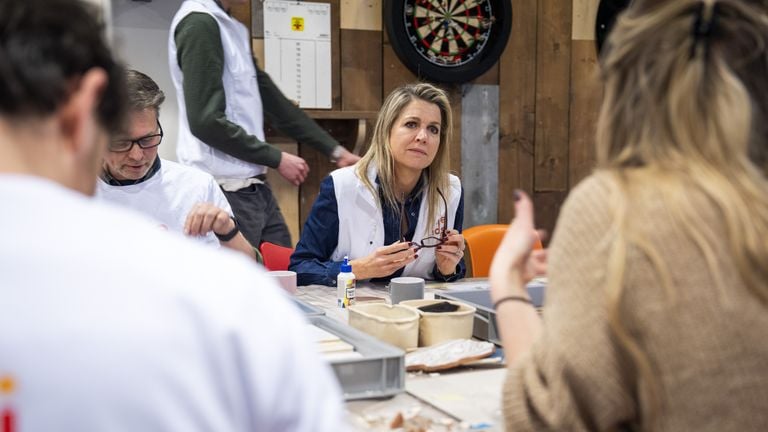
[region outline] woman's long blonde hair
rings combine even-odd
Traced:
[[[663,405],[652,365],[622,319],[623,284],[629,248],[635,248],[648,257],[661,276],[665,290],[674,298],[670,274],[655,248],[644,241],[636,223],[630,223],[635,209],[629,188],[641,184],[652,188],[672,216],[674,221],[697,246],[707,262],[708,272],[721,292],[728,292],[716,263],[719,254],[730,254],[744,284],[760,303],[768,306],[768,156],[768,19],[761,3],[736,0],[678,0],[665,2],[637,1],[617,20],[601,62],[605,85],[604,98],[599,118],[597,140],[598,168],[613,175],[619,182],[620,192],[611,197],[616,226],[607,269],[608,311],[612,331],[639,371],[638,399],[646,402],[644,415],[652,422],[657,418]],[[702,195],[721,217],[728,239],[717,238],[712,228],[700,223],[697,207],[686,197],[693,190]]]
[[[391,92],[380,109],[375,125],[369,149],[357,164],[356,174],[378,200],[379,195],[376,187],[367,176],[370,165],[376,168],[383,196],[389,207],[396,208],[403,197],[398,197],[395,191],[395,168],[390,145],[390,133],[394,124],[406,106],[415,100],[421,100],[436,105],[441,112],[440,140],[435,158],[431,164],[424,170],[428,203],[428,221],[434,221],[441,212],[443,205],[438,191],[442,192],[446,200],[450,201],[449,174],[449,154],[453,125],[452,114],[449,99],[444,91],[430,84],[424,83],[404,85]],[[431,223],[426,223],[427,230],[431,229]],[[383,207],[383,203],[378,203]]]

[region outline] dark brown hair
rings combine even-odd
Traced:
[[[122,124],[124,111],[123,69],[115,60],[103,36],[104,32],[95,6],[76,0],[1,0],[0,5],[0,115],[18,118],[49,115],[54,112],[69,96],[72,88],[77,86],[79,78],[90,69],[101,68],[108,74],[108,83],[102,94],[97,110],[98,121],[110,131],[117,131]]]

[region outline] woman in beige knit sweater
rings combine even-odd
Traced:
[[[517,216],[491,267],[492,290],[510,370],[504,391],[504,414],[508,430],[582,430],[747,431],[768,430],[768,148],[768,16],[762,2],[742,0],[636,1],[617,23],[602,61],[605,91],[597,135],[598,170],[571,192],[562,210],[548,256],[549,287],[542,321],[527,302],[524,286],[530,274],[533,220],[531,203],[523,193],[515,192]]]

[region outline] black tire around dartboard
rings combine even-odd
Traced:
[[[384,0],[383,17],[391,46],[404,65],[420,78],[443,83],[461,83],[470,81],[484,73],[497,62],[507,43],[512,25],[512,0]]]
[[[595,25],[596,45],[598,54],[600,54],[603,46],[608,37],[609,34],[614,25],[619,14],[629,7],[632,0],[601,0],[599,4]]]

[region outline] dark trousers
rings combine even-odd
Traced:
[[[241,231],[252,246],[257,247],[264,241],[288,247],[292,247],[290,235],[283,216],[269,184],[265,182],[264,184],[255,184],[234,192],[223,191],[232,209]]]

